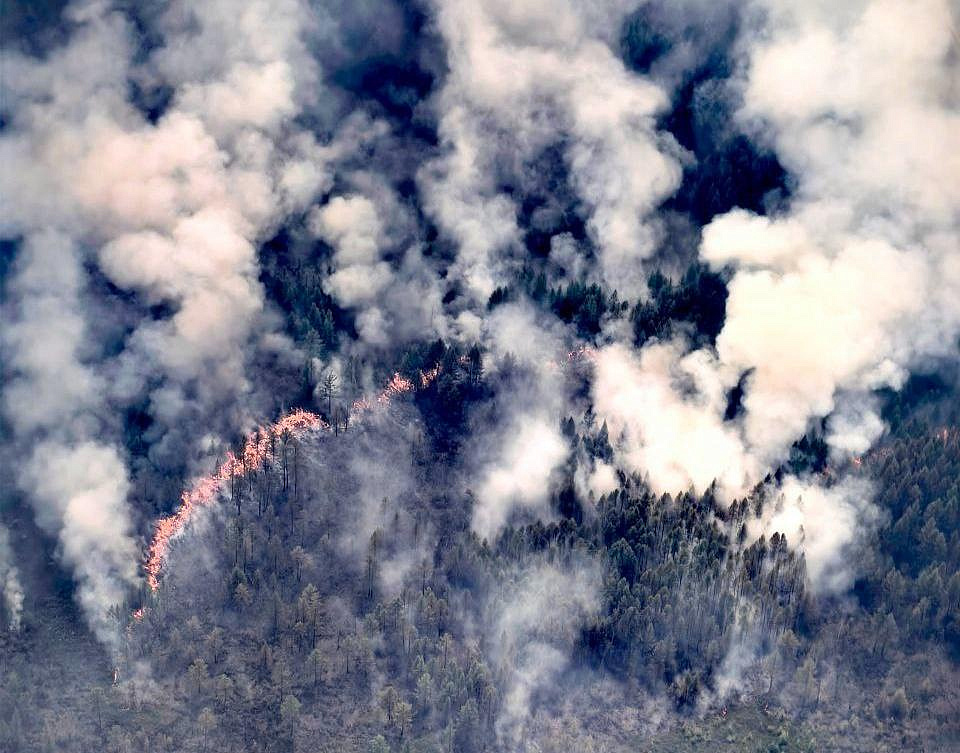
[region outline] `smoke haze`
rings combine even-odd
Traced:
[[[551,692],[615,631],[632,630],[672,596],[644,590],[660,566],[690,566],[703,551],[716,552],[716,569],[676,588],[698,611],[669,619],[698,657],[709,655],[712,698],[728,698],[803,625],[784,616],[804,598],[843,601],[889,542],[876,534],[890,520],[870,458],[892,430],[886,407],[917,373],[945,373],[955,365],[960,327],[960,93],[957,7],[946,0],[680,2],[609,0],[425,0],[411,4],[241,0],[152,4],[75,0],[21,39],[4,40],[0,111],[0,239],[3,500],[0,509],[0,595],[13,633],[28,623],[31,584],[7,530],[22,504],[53,548],[88,627],[113,658],[128,650],[127,613],[148,614],[165,596],[147,594],[142,563],[158,522],[175,512],[182,489],[203,485],[227,457],[242,468],[208,496],[231,503],[171,549],[171,604],[185,609],[186,572],[222,565],[217,539],[234,547],[222,581],[198,584],[241,614],[272,609],[271,641],[288,619],[308,653],[336,635],[338,663],[386,693],[390,672],[368,668],[395,648],[385,626],[408,621],[429,638],[450,635],[456,661],[486,661],[498,693],[450,722],[464,738],[487,718],[502,750],[525,750],[539,706],[559,708]],[[606,688],[600,664],[653,665],[679,707],[701,690],[657,626],[616,645],[583,675]],[[259,467],[247,467],[237,439],[294,407],[309,410],[333,435],[284,436]],[[397,627],[409,682],[454,670]],[[309,582],[334,607],[327,636],[306,615],[300,595]],[[947,551],[952,520],[944,512],[924,539],[929,551]],[[437,719],[439,700],[423,701],[410,712],[417,725]],[[672,545],[659,515],[702,538]],[[920,499],[910,486],[897,497],[896,516]],[[270,588],[298,605],[286,610],[260,592]],[[640,605],[611,617],[610,605],[620,598]],[[782,601],[766,612],[750,603],[773,594]],[[271,553],[259,563],[253,541]],[[656,541],[637,532],[656,524]]]

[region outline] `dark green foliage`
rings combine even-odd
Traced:
[[[312,264],[304,263],[294,263],[271,250],[268,243],[261,255],[261,279],[271,300],[277,303],[287,314],[286,320],[289,332],[295,340],[310,356],[322,358],[337,348],[339,331],[352,333],[352,323],[323,289],[325,270]],[[275,245],[283,245],[279,239]]]
[[[481,541],[469,528],[471,496],[437,480],[450,458],[437,449],[461,439],[467,414],[498,386],[489,384],[478,348],[464,352],[437,342],[408,349],[400,372],[413,379],[439,362],[434,382],[418,388],[413,400],[439,425],[430,429],[436,448],[415,455],[416,490],[401,501],[384,500],[373,533],[349,556],[341,543],[359,530],[350,511],[359,498],[346,490],[327,490],[316,468],[343,467],[379,446],[359,428],[325,438],[312,457],[290,448],[286,475],[280,463],[236,480],[230,491],[244,504],[224,504],[207,531],[176,552],[174,563],[196,551],[201,566],[173,567],[142,623],[131,625],[120,685],[114,687],[104,659],[102,677],[79,677],[70,708],[75,727],[33,711],[48,702],[57,667],[32,668],[22,647],[0,634],[5,682],[0,691],[0,743],[11,750],[120,751],[150,743],[156,751],[236,750],[278,753],[327,745],[339,750],[508,751],[496,733],[510,679],[475,636],[488,595],[498,593],[515,574],[543,562],[569,573],[586,561],[598,564],[601,583],[598,607],[570,638],[570,665],[552,680],[562,695],[576,692],[590,678],[615,678],[637,705],[617,712],[635,715],[641,698],[667,699],[679,713],[665,732],[638,741],[639,750],[914,750],[924,738],[928,749],[951,750],[942,743],[956,734],[956,665],[960,658],[959,433],[951,407],[927,402],[904,408],[892,434],[860,462],[876,480],[876,502],[887,514],[858,567],[857,600],[810,596],[802,554],[779,533],[753,540],[745,531],[769,503],[757,495],[723,508],[711,495],[655,496],[640,479],[622,477],[619,490],[587,503],[575,493],[576,463],[613,456],[606,425],[596,426],[590,414],[561,420],[561,431],[577,452],[553,491],[554,521],[507,528],[494,542]],[[712,701],[735,673],[744,698],[725,715]],[[162,683],[161,691],[146,692],[128,673],[141,660]],[[400,583],[386,589],[382,579],[410,552],[418,553]],[[801,455],[826,457],[814,438],[797,444]],[[859,719],[856,735],[847,731],[852,718]],[[299,477],[300,491],[282,479]],[[742,653],[743,667],[730,665]]]
[[[694,169],[685,171],[682,187],[670,203],[671,207],[688,212],[698,224],[704,225],[717,215],[725,213],[736,207],[747,208],[764,214],[780,205],[786,192],[787,179],[783,168],[773,154],[760,152],[749,139],[739,134],[711,145]]]
[[[490,391],[484,380],[480,350],[475,346],[465,353],[454,346],[449,346],[439,340],[427,347],[420,347],[408,351],[404,358],[401,373],[412,379],[417,387],[415,398],[436,451],[442,453],[455,452],[464,436],[464,429],[470,405],[488,395]],[[424,386],[421,379],[421,372],[428,372],[440,366],[434,379]]]
[[[635,304],[630,314],[638,346],[653,338],[663,339],[679,332],[687,334],[696,345],[713,344],[724,323],[727,290],[723,276],[700,264],[690,266],[676,285],[659,272],[654,272],[648,280],[649,298]],[[525,268],[514,286],[496,288],[488,300],[489,309],[518,298],[521,293],[565,322],[575,325],[578,336],[589,339],[599,334],[603,322],[610,318],[620,318],[630,307],[626,301],[621,301],[616,290],[607,293],[600,285],[575,282],[564,287],[550,288],[545,274]]]
[[[826,467],[829,449],[821,433],[808,433],[792,445],[787,467],[792,473],[823,472]]]
[[[863,460],[878,479],[878,503],[890,517],[880,536],[882,550],[887,556],[861,585],[861,591],[869,594],[878,614],[893,614],[900,630],[914,641],[933,640],[943,643],[956,656],[960,654],[956,626],[960,618],[960,434],[956,424],[930,425],[926,420],[910,419],[900,423],[895,441],[884,442]]]
[[[690,267],[676,286],[657,271],[651,276],[648,284],[650,295],[648,300],[636,304],[631,313],[636,342],[639,346],[653,338],[663,339],[678,331],[685,331],[697,345],[714,343],[724,323],[727,290],[723,277],[700,264]]]
[[[600,500],[597,507],[599,532],[610,567],[606,612],[584,633],[584,641],[595,660],[615,674],[627,675],[654,690],[664,683],[679,705],[694,704],[700,692],[712,686],[714,673],[729,651],[736,634],[737,612],[744,600],[753,605],[757,617],[751,628],[758,639],[772,639],[795,626],[804,603],[804,563],[777,534],[768,546],[762,539],[741,553],[719,526],[712,497],[659,498],[639,489],[633,492],[619,491]],[[734,527],[741,513],[733,511]]]
[[[643,72],[648,71],[652,63],[671,49],[672,44],[669,38],[657,30],[642,11],[637,11],[628,17],[621,32],[621,46],[625,60],[635,70]]]
[[[598,285],[575,282],[556,288],[548,287],[546,275],[527,268],[520,275],[515,287],[498,287],[491,295],[488,302],[488,309],[514,299],[518,290],[565,322],[574,324],[579,336],[589,338],[599,333],[601,324],[605,318],[622,316],[629,304],[620,300],[616,290],[608,293]]]

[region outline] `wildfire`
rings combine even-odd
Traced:
[[[434,367],[426,372],[420,371],[420,378],[421,388],[425,389],[438,377],[441,372],[441,364],[437,363]]]
[[[148,584],[154,592],[158,587],[160,572],[165,562],[171,541],[183,529],[198,510],[213,503],[226,482],[236,475],[258,470],[274,458],[277,441],[289,437],[298,437],[310,431],[329,429],[329,424],[316,414],[298,409],[284,416],[272,425],[256,430],[249,435],[239,456],[230,452],[214,473],[198,479],[190,489],[182,493],[180,507],[172,515],[162,518],[156,523],[154,536],[148,550],[145,566]]]
[[[564,365],[571,363],[585,360],[588,361],[595,361],[597,353],[595,349],[586,345],[582,345],[574,350],[567,353],[564,361]]]
[[[239,454],[228,452],[226,458],[214,472],[195,481],[192,487],[182,493],[179,506],[174,513],[157,521],[144,566],[149,587],[155,592],[159,585],[159,576],[168,555],[171,542],[185,527],[199,510],[214,503],[224,486],[234,477],[260,470],[275,459],[278,442],[288,438],[297,438],[310,432],[331,430],[330,425],[319,415],[299,409],[280,418],[277,422],[254,430],[247,438]],[[396,371],[383,389],[372,400],[362,396],[353,403],[350,417],[353,421],[373,409],[374,405],[386,408],[395,397],[414,392],[415,383]],[[438,362],[429,370],[419,372],[419,386],[424,389],[440,376],[442,368]],[[592,349],[582,347],[566,355],[563,364],[594,357]],[[143,618],[144,610],[142,606],[133,613],[133,618],[138,621]]]
[[[196,481],[191,488],[182,493],[179,507],[172,515],[162,518],[157,522],[144,567],[149,587],[155,591],[159,585],[159,576],[167,557],[172,539],[182,531],[198,510],[215,502],[219,493],[233,477],[260,470],[275,458],[277,441],[289,437],[297,438],[309,432],[330,430],[330,425],[317,414],[298,409],[282,417],[275,423],[255,430],[248,436],[238,456],[230,451],[215,472]],[[375,404],[385,408],[395,397],[413,392],[415,386],[413,381],[396,372],[375,399]],[[356,419],[373,408],[374,402],[363,396],[352,404],[351,419]],[[427,372],[420,372],[421,387],[427,387],[441,372],[438,364]],[[142,606],[133,615],[136,620],[143,618]]]
[[[413,391],[414,385],[412,381],[402,376],[399,372],[395,372],[393,376],[386,386],[377,397],[378,403],[383,406],[388,405],[391,399],[396,396],[408,393]]]
[[[568,352],[558,360],[553,360],[547,361],[547,366],[553,370],[557,371],[565,368],[571,364],[585,361],[592,362],[596,361],[597,353],[596,349],[586,345],[582,345],[577,348]]]

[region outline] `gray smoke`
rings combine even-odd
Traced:
[[[601,571],[596,562],[575,560],[568,566],[561,567],[543,562],[535,562],[507,576],[501,593],[487,605],[490,658],[493,664],[507,679],[502,709],[496,725],[498,737],[512,750],[529,750],[528,726],[535,695],[558,681],[569,662],[569,656],[580,629],[600,607]]]
[[[0,523],[0,593],[8,619],[8,626],[11,631],[17,631],[20,627],[23,608],[24,593],[10,540],[9,529]]]
[[[437,25],[447,46],[448,73],[435,102],[444,154],[424,167],[419,178],[425,206],[446,234],[458,244],[454,274],[463,281],[467,298],[483,304],[521,251],[516,204],[499,186],[505,181],[523,182],[524,165],[548,148],[561,145],[572,188],[589,211],[588,229],[600,255],[594,274],[629,297],[645,289],[642,260],[654,254],[658,231],[650,216],[656,205],[676,189],[680,180],[679,148],[668,135],[656,132],[653,118],[669,104],[665,93],[650,81],[627,71],[616,53],[617,30],[629,5],[618,0],[586,4],[574,1],[511,3],[460,0],[436,4]]]
[[[487,309],[488,296],[528,262],[517,196],[546,183],[532,165],[549,152],[559,156],[566,193],[586,221],[586,241],[559,233],[543,263],[551,282],[597,280],[630,299],[646,296],[645,278],[670,226],[658,210],[678,187],[689,156],[655,124],[697,59],[732,29],[732,4],[691,1],[650,10],[673,44],[646,76],[629,71],[619,56],[620,27],[634,2],[458,0],[432,3],[433,29],[445,47],[435,94],[422,108],[436,117],[439,146],[416,155],[416,187],[425,212],[453,251],[427,249],[420,223],[380,150],[395,147],[388,118],[348,109],[325,81],[312,46],[331,64],[350,55],[340,30],[370,26],[371,5],[328,13],[307,0],[172,2],[147,15],[152,48],[109,2],[89,0],[67,8],[68,41],[40,59],[9,51],[2,86],[6,124],[0,137],[0,235],[21,241],[3,302],[4,412],[18,457],[17,482],[78,581],[78,597],[98,635],[109,644],[110,610],[137,581],[134,524],[127,502],[131,474],[119,445],[123,409],[145,405],[154,421],[153,447],[200,451],[177,434],[185,425],[216,433],[208,419],[219,405],[239,406],[231,429],[250,421],[261,395],[250,365],[257,356],[298,357],[269,310],[259,280],[256,251],[293,215],[330,255],[324,290],[354,318],[360,343],[344,344],[338,370],[354,355],[435,336],[485,346],[491,372],[517,354],[527,375],[494,402],[495,417],[466,442],[466,472],[475,495],[473,531],[492,539],[514,518],[548,517],[551,480],[575,450],[558,429],[561,416],[583,413],[587,402],[572,395],[555,360],[578,343],[571,330],[522,301]],[[787,458],[791,443],[823,418],[835,462],[869,447],[884,432],[873,391],[901,385],[912,367],[955,352],[960,326],[960,183],[956,11],[946,0],[855,0],[839,9],[822,3],[754,0],[744,10],[737,46],[737,128],[774,150],[797,184],[790,206],[770,218],[736,208],[705,227],[699,253],[707,265],[730,273],[727,319],[715,347],[694,347],[683,335],[633,348],[626,324],[606,322],[590,391],[597,418],[608,423],[619,469],[643,474],[656,492],[706,491],[713,483],[724,501],[744,496]],[[875,518],[868,487],[853,481],[789,477],[767,489],[769,513],[750,533],[783,532],[805,551],[813,583],[826,590],[843,589],[851,577],[847,554]],[[517,698],[552,675],[562,643],[547,642],[521,656]],[[614,466],[578,467],[578,489],[599,494],[615,485]],[[161,114],[148,115],[130,99],[131,85],[170,96]],[[729,420],[726,396],[743,380],[742,412]],[[371,44],[400,48],[385,23]],[[380,520],[363,515],[361,545]],[[353,382],[373,383],[368,370]]]
[[[827,441],[836,457],[865,451],[884,430],[871,392],[881,387],[900,388],[910,369],[940,356],[955,356],[960,323],[960,268],[956,255],[960,198],[955,177],[960,169],[960,115],[956,73],[955,9],[937,0],[910,6],[884,0],[845,4],[842,13],[818,3],[758,2],[738,42],[746,62],[739,80],[744,103],[738,115],[741,127],[769,141],[799,184],[788,211],[771,218],[736,209],[714,220],[704,231],[700,255],[716,269],[732,268],[726,319],[715,348],[692,352],[681,342],[652,344],[635,354],[618,345],[601,352],[593,394],[600,412],[618,429],[621,464],[646,473],[657,490],[703,489],[715,477],[726,500],[743,494],[786,458],[791,443],[818,419],[829,417]],[[825,488],[821,480],[788,478],[780,489],[769,490],[781,510],[766,526],[767,530],[804,531],[802,544],[815,584],[831,589],[849,582],[848,546],[876,519],[866,488],[850,480]],[[725,421],[726,394],[746,374],[742,416]],[[906,42],[900,32],[908,27],[915,31]]]
[[[313,209],[308,220],[309,230],[333,248],[330,274],[324,282],[324,289],[342,308],[356,312],[356,325],[360,341],[356,350],[363,352],[369,346],[381,348],[432,337],[450,338],[452,328],[443,311],[441,281],[435,269],[425,260],[414,219],[382,177],[369,172],[353,172],[344,177],[355,191],[334,196],[326,203]],[[371,139],[384,135],[385,123],[370,123],[367,136]]]
[[[107,645],[115,646],[117,632],[110,610],[124,601],[126,589],[136,584],[136,549],[126,502],[128,483],[124,461],[117,447],[99,440],[106,427],[98,417],[103,411],[104,381],[86,361],[96,357],[96,348],[90,341],[85,315],[83,270],[77,246],[63,234],[51,231],[34,233],[25,239],[7,290],[11,300],[5,308],[2,346],[11,372],[3,393],[3,410],[23,454],[16,467],[16,481],[33,505],[38,526],[58,540],[58,551],[65,564],[73,570],[78,585],[77,596],[95,633]]]
[[[481,537],[492,541],[516,512],[530,519],[550,518],[549,502],[555,471],[570,455],[569,441],[560,433],[559,422],[570,402],[562,371],[554,360],[567,349],[569,333],[553,319],[539,312],[527,302],[500,305],[483,320],[479,335],[487,349],[487,367],[495,372],[508,357],[522,368],[524,376],[515,380],[510,389],[499,395],[492,409],[497,417],[494,423],[474,432],[468,450],[475,502],[472,514],[472,528]],[[519,360],[513,353],[522,353]]]
[[[198,419],[218,401],[240,401],[254,393],[247,368],[254,349],[284,353],[290,346],[273,334],[258,277],[255,248],[289,212],[305,207],[332,179],[326,166],[341,145],[321,146],[311,134],[292,125],[292,118],[316,101],[318,73],[305,43],[312,17],[306,4],[293,0],[270,3],[251,1],[237,7],[233,2],[171,3],[153,20],[162,43],[144,59],[137,49],[138,39],[126,18],[105,2],[77,2],[65,11],[70,40],[40,60],[15,53],[6,54],[3,93],[10,119],[0,139],[0,154],[5,165],[0,201],[0,233],[23,238],[14,276],[8,286],[3,343],[11,374],[4,391],[4,408],[24,462],[17,479],[34,507],[39,525],[60,540],[59,553],[78,581],[78,598],[99,638],[111,643],[109,610],[137,580],[137,550],[126,500],[129,482],[124,457],[108,439],[117,432],[115,408],[146,401],[162,433]],[[116,357],[102,352],[106,344],[90,335],[89,267],[118,288],[132,295],[140,307],[167,307],[169,316],[147,315],[132,324]],[[128,100],[131,79],[146,87],[162,85],[172,91],[169,108],[153,123]]]

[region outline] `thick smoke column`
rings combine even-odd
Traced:
[[[841,15],[812,4],[770,5],[765,26],[747,39],[749,54],[742,118],[772,124],[774,142],[782,162],[800,178],[790,212],[771,221],[738,211],[716,220],[704,233],[703,256],[714,265],[734,265],[725,327],[716,344],[721,361],[741,371],[751,370],[744,397],[744,436],[760,457],[773,458],[814,418],[830,415],[828,441],[835,450],[862,453],[883,430],[867,394],[879,386],[900,387],[908,369],[938,356],[955,356],[960,320],[960,188],[960,98],[957,86],[956,10],[946,2],[931,0],[910,4],[876,0],[854,4]],[[802,533],[812,576],[827,587],[846,587],[850,570],[840,561],[845,544],[877,516],[865,502],[869,492],[848,482],[828,490],[800,489],[790,480],[783,489],[785,500],[768,529],[785,531],[793,542]]]
[[[364,196],[337,196],[314,213],[313,222],[316,233],[335,248],[333,263],[336,270],[326,279],[325,289],[344,307],[355,307],[361,304],[368,304],[380,296],[383,290],[389,283],[391,275],[389,264],[381,259],[380,251],[384,241],[385,229],[376,205]],[[361,332],[366,327],[361,323]]]
[[[704,231],[701,254],[715,269],[733,267],[725,322],[715,349],[688,353],[681,343],[650,345],[636,357],[615,346],[602,352],[594,394],[599,410],[621,429],[622,460],[628,467],[647,472],[655,488],[678,491],[688,485],[701,490],[714,475],[726,500],[743,493],[786,458],[790,445],[817,419],[827,418],[828,442],[836,453],[863,452],[883,431],[870,392],[883,386],[900,387],[910,368],[938,357],[955,356],[960,320],[960,266],[958,248],[960,123],[956,71],[956,18],[948,3],[930,0],[911,5],[877,0],[847,5],[841,13],[815,3],[759,3],[754,26],[746,25],[739,42],[747,63],[742,76],[742,127],[770,140],[798,183],[788,211],[768,218],[738,209],[714,220]],[[811,480],[787,479],[780,492],[779,510],[766,531],[785,530],[791,543],[802,537],[812,576],[824,588],[844,586],[842,552],[869,520],[868,490],[848,482],[825,490]],[[745,376],[742,412],[730,421],[725,396]],[[832,526],[816,523],[826,515]]]
[[[550,517],[549,502],[555,470],[569,457],[571,447],[560,431],[559,422],[570,401],[562,375],[554,360],[558,353],[564,352],[568,335],[556,320],[539,313],[528,302],[500,305],[482,321],[480,334],[487,347],[487,367],[494,371],[507,360],[520,364],[519,373],[514,375],[510,387],[498,395],[493,407],[497,420],[490,426],[481,425],[471,438],[468,450],[476,497],[472,514],[472,529],[481,537],[492,541],[517,511],[542,520]],[[523,353],[519,363],[514,352]]]
[[[841,593],[851,587],[853,573],[846,555],[854,544],[879,521],[881,513],[871,502],[871,485],[863,479],[847,478],[830,487],[804,482],[789,476],[778,489],[766,489],[769,496],[762,519],[750,521],[749,535],[754,539],[763,533],[769,539],[776,531],[786,536],[790,544],[802,548],[806,558],[808,574],[815,587],[823,591]]]
[[[493,664],[506,677],[506,688],[501,712],[496,724],[498,737],[512,750],[526,750],[527,733],[535,694],[556,684],[569,664],[569,656],[581,628],[600,609],[601,579],[600,569],[594,561],[576,559],[564,568],[538,561],[505,577],[510,578],[499,597],[491,599],[487,606],[489,618],[488,633],[492,638],[487,649]]]
[[[311,18],[308,7],[297,0],[251,2],[170,3],[159,16],[147,16],[159,45],[145,54],[127,19],[105,2],[81,2],[68,7],[69,40],[40,60],[12,54],[5,57],[4,98],[9,110],[0,150],[6,168],[0,198],[0,233],[23,238],[17,273],[9,285],[4,344],[12,374],[4,395],[4,407],[25,460],[18,477],[44,529],[59,537],[61,557],[76,573],[79,599],[99,637],[108,641],[108,610],[136,580],[136,552],[126,500],[128,482],[124,459],[107,439],[117,431],[114,409],[146,402],[160,434],[202,417],[218,402],[239,400],[253,391],[246,372],[253,349],[275,347],[258,277],[255,246],[291,211],[305,207],[331,180],[325,166],[332,154],[291,122],[318,94],[317,72],[304,40]],[[89,340],[88,264],[135,301],[142,318],[127,328],[119,355],[108,357]],[[150,118],[130,101],[131,81],[144,90],[165,90],[170,96],[167,108]]]
[[[103,410],[104,382],[82,357],[91,351],[84,313],[83,274],[77,248],[69,238],[56,232],[38,232],[25,240],[7,291],[12,301],[4,312],[3,346],[11,373],[3,397],[3,411],[24,453],[17,461],[17,482],[33,504],[39,526],[58,540],[60,557],[73,570],[78,586],[77,596],[95,633],[107,645],[116,639],[115,622],[110,616],[111,608],[123,602],[126,590],[136,582],[136,552],[126,500],[128,481],[123,459],[115,447],[97,440],[106,427],[97,417]]]
[[[449,339],[453,330],[444,310],[445,283],[435,259],[430,257],[423,238],[423,230],[408,198],[401,196],[391,183],[391,165],[378,164],[382,158],[372,157],[363,169],[356,169],[349,158],[337,176],[337,194],[310,211],[306,224],[310,235],[330,246],[329,273],[322,286],[341,308],[353,312],[358,342],[343,342],[344,351],[366,354],[433,337]],[[401,148],[387,121],[357,111],[340,126],[334,150],[336,154],[369,151],[393,154]],[[413,150],[419,163],[426,158],[421,151],[429,148],[419,143]]]
[[[703,255],[712,265],[734,265],[726,323],[717,345],[721,360],[741,371],[753,369],[744,398],[746,439],[761,451],[779,449],[804,429],[808,419],[833,412],[839,391],[860,392],[885,385],[899,386],[908,368],[924,358],[953,353],[960,319],[960,265],[957,261],[960,153],[960,120],[956,72],[956,20],[948,2],[930,0],[911,5],[878,0],[853,4],[841,15],[812,4],[771,4],[764,27],[746,38],[750,63],[744,83],[743,120],[770,124],[780,160],[800,178],[789,214],[769,220],[738,211],[715,220],[704,233]],[[876,417],[864,410],[861,421],[865,446],[876,436]],[[909,40],[901,35],[905,23],[912,29]]]
[[[0,597],[2,597],[8,620],[9,629],[15,631],[20,627],[23,605],[24,593],[10,540],[10,533],[6,526],[0,525]]]
[[[13,57],[7,79],[13,124],[1,147],[18,185],[4,191],[3,226],[9,235],[51,225],[93,249],[101,272],[117,287],[137,294],[144,305],[170,307],[171,316],[145,317],[127,338],[124,352],[115,360],[113,397],[123,403],[148,396],[154,417],[165,427],[190,417],[215,399],[251,391],[245,373],[252,338],[268,328],[263,316],[263,295],[257,277],[255,246],[287,212],[305,204],[329,181],[323,151],[310,135],[290,126],[290,120],[312,98],[316,72],[301,37],[308,18],[307,8],[294,0],[281,3],[209,3],[194,7],[174,2],[155,23],[164,42],[141,64],[136,63],[133,33],[122,16],[97,3],[75,6],[70,17],[78,23],[68,44],[41,61]],[[146,86],[164,85],[171,90],[169,107],[154,124],[127,100],[130,78]]]
[[[634,296],[645,287],[641,261],[654,252],[658,233],[648,217],[656,205],[675,190],[680,180],[679,149],[669,136],[656,132],[653,118],[668,105],[667,97],[655,84],[626,70],[615,50],[618,30],[629,4],[613,0],[601,3],[557,2],[457,1],[437,3],[437,24],[447,46],[449,71],[436,101],[441,141],[446,153],[423,168],[419,179],[426,207],[446,234],[458,243],[456,270],[470,298],[483,304],[503,276],[520,244],[516,204],[499,186],[542,179],[524,174],[524,166],[549,148],[560,148],[572,190],[589,211],[588,230],[599,251],[598,276],[626,296]]]
[[[727,500],[746,493],[758,480],[758,464],[747,452],[737,430],[723,422],[728,390],[736,383],[736,374],[719,366],[714,356],[704,349],[689,354],[684,340],[677,340],[647,346],[637,355],[626,345],[615,344],[602,349],[596,356],[592,393],[596,412],[606,420],[613,435],[618,438],[621,458],[628,468],[646,473],[653,490],[659,493],[674,493],[691,488],[702,495],[715,481]]]
[[[509,513],[516,508],[522,508],[544,515],[550,489],[550,477],[553,470],[569,455],[569,449],[556,427],[557,423],[551,416],[522,416],[506,442],[499,462],[488,470],[477,492],[477,501],[473,514],[473,529],[482,537],[493,540],[506,523]]]
[[[356,326],[362,346],[387,347],[432,336],[449,337],[449,326],[443,314],[441,278],[424,257],[415,222],[392,189],[380,177],[370,173],[354,172],[348,176],[350,185],[357,190],[336,196],[311,212],[308,222],[310,231],[333,248],[331,260],[332,272],[324,282],[324,288],[342,308],[356,312]],[[377,122],[368,125],[368,138],[382,136],[384,124]]]
[[[71,568],[78,587],[77,598],[95,634],[106,644],[112,645],[118,619],[110,613],[112,607],[123,604],[128,590],[137,580],[137,548],[133,540],[126,499],[129,487],[123,460],[114,448],[88,441],[69,445],[46,441],[38,444],[21,476],[21,484],[34,503],[38,525],[49,533],[58,535],[60,558]]]

